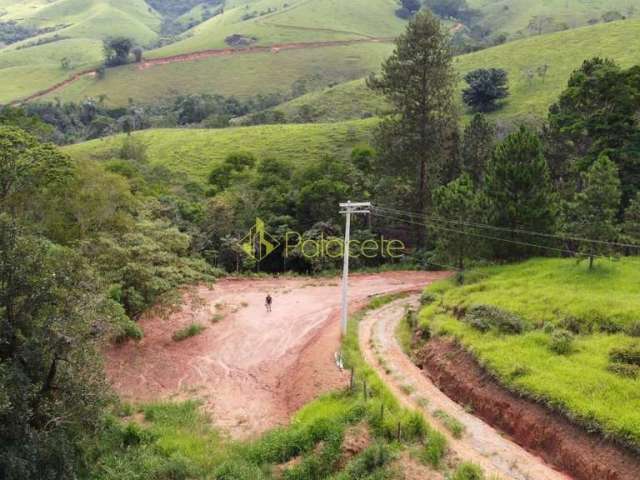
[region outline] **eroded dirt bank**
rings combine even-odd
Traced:
[[[503,388],[486,372],[481,368],[472,356],[452,340],[436,338],[429,341],[418,353],[418,363],[427,377],[447,395],[461,405],[471,406],[475,415],[512,437],[515,442],[544,459],[548,463],[567,473],[577,480],[640,480],[640,458],[624,448],[572,424],[565,418],[536,403],[520,397]]]
[[[108,375],[115,390],[125,399],[131,401],[150,401],[168,399],[200,399],[215,424],[236,437],[247,437],[288,422],[291,414],[298,408],[320,394],[346,385],[348,375],[339,371],[334,362],[334,353],[339,349],[340,335],[339,323],[340,289],[338,279],[285,278],[261,279],[224,279],[212,286],[200,286],[188,295],[180,310],[167,316],[149,314],[139,321],[145,335],[141,342],[115,346],[106,352]],[[382,274],[353,276],[350,283],[351,307],[363,305],[371,295],[416,290],[444,274],[421,272],[391,272]],[[207,327],[198,335],[176,343],[172,338],[173,333],[195,322]],[[274,298],[273,312],[265,312],[264,299],[268,291]]]

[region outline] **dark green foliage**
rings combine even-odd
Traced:
[[[622,227],[622,240],[627,243],[636,244],[640,244],[640,192],[638,192],[635,197],[632,198],[624,213],[624,217]]]
[[[564,355],[570,353],[573,347],[574,336],[569,330],[558,329],[552,332],[549,347],[552,351],[560,355]]]
[[[223,162],[215,167],[211,172],[209,176],[209,183],[215,188],[216,192],[221,192],[228,188],[233,183],[238,183],[238,176],[242,175],[255,166],[256,162],[256,158],[250,153],[240,152],[228,155]]]
[[[489,221],[493,226],[510,229],[523,229],[543,233],[551,233],[555,230],[557,204],[552,190],[547,163],[543,155],[541,142],[535,134],[522,127],[520,130],[508,136],[496,149],[488,164],[485,176],[484,193],[488,201]],[[544,244],[544,238],[519,237],[515,232],[491,234],[506,241],[492,241],[495,250],[494,255],[499,258],[517,258],[541,251],[532,246],[524,245],[517,242]]]
[[[472,71],[465,75],[464,80],[470,85],[463,90],[463,99],[466,105],[470,107],[472,111],[479,112],[491,112],[497,110],[500,106],[499,101],[505,98],[509,95],[508,86],[508,76],[506,71],[502,69],[490,68],[492,69],[480,69]]]
[[[469,308],[463,319],[467,323],[481,332],[486,332],[494,328],[501,333],[510,334],[520,334],[526,330],[526,323],[522,318],[515,314],[490,305],[476,305]]]
[[[105,66],[112,67],[123,65],[129,63],[131,51],[134,47],[134,43],[131,39],[123,37],[117,37],[104,40],[103,45],[105,56]]]
[[[615,374],[620,376],[629,378],[636,379],[640,377],[640,366],[632,364],[618,363],[611,363],[607,366],[607,370]]]
[[[620,182],[616,165],[606,155],[601,155],[586,173],[582,174],[582,190],[577,193],[567,207],[566,219],[564,225],[566,229],[574,235],[595,241],[593,242],[581,242],[579,248],[580,252],[588,256],[592,267],[595,256],[605,254],[611,251],[611,247],[605,243],[597,243],[616,241],[619,233],[619,229],[616,223],[616,216],[619,210],[621,197]]]
[[[431,292],[430,292],[424,291],[426,292],[423,292],[420,298],[420,304],[426,306],[432,304],[439,300],[437,295]]]
[[[463,269],[465,258],[478,255],[478,239],[473,237],[473,228],[468,225],[473,222],[481,222],[482,216],[481,202],[471,179],[467,174],[463,174],[461,177],[445,186],[439,187],[434,191],[433,198],[434,223],[432,229],[437,237],[437,249],[439,256],[448,261],[453,262],[457,268]]]
[[[7,480],[21,480],[29,478],[71,479],[86,467],[83,453],[89,436],[99,427],[106,396],[106,384],[101,368],[99,353],[100,332],[106,332],[110,328],[109,309],[98,289],[96,281],[86,263],[72,251],[52,245],[48,242],[22,233],[7,215],[0,214],[0,477]]]
[[[461,148],[461,166],[463,173],[467,173],[477,186],[483,180],[487,162],[491,157],[496,141],[496,131],[495,126],[488,121],[484,115],[480,114],[476,114],[464,130]]]
[[[581,68],[575,71],[569,80],[567,89],[561,94],[559,100],[549,110],[550,140],[557,154],[567,165],[564,170],[584,172],[604,153],[617,165],[621,181],[622,199],[622,208],[626,208],[631,199],[635,196],[640,184],[640,164],[637,160],[640,149],[640,118],[638,114],[640,101],[640,67],[636,66],[624,71],[612,61],[595,58],[584,62]]]
[[[382,64],[382,74],[378,77],[371,76],[368,81],[369,87],[383,94],[392,106],[394,115],[385,119],[377,129],[375,144],[379,153],[378,174],[384,177],[378,187],[379,197],[414,211],[424,213],[434,187],[440,183],[449,154],[456,149],[454,139],[457,135],[457,120],[453,97],[455,78],[448,35],[438,20],[429,12],[420,12],[409,24],[405,33],[397,39],[395,52]],[[424,246],[425,234],[421,226],[415,226],[416,241],[419,248]]]

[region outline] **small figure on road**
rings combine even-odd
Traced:
[[[265,304],[267,312],[271,312],[272,310],[272,304],[273,300],[270,294],[268,294],[265,300]]]

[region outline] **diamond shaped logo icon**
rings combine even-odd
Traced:
[[[273,236],[266,232],[265,223],[260,219],[256,217],[256,222],[249,232],[241,241],[241,248],[246,254],[257,261],[261,261],[277,249],[280,244]]]

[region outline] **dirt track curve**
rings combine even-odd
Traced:
[[[549,466],[541,459],[531,454],[467,411],[440,391],[404,353],[395,336],[395,331],[408,306],[418,307],[418,296],[413,296],[394,302],[380,309],[369,313],[361,323],[359,341],[366,360],[378,373],[395,394],[405,405],[422,411],[433,425],[441,425],[441,421],[433,415],[437,410],[445,412],[459,421],[466,427],[462,438],[456,439],[443,428],[440,429],[448,438],[450,447],[455,456],[465,461],[472,461],[482,466],[488,475],[496,475],[501,479],[528,480],[567,480],[571,478],[558,472]],[[384,369],[378,361],[379,356],[384,360]],[[412,393],[407,395],[408,388]]]
[[[252,46],[240,48],[232,48],[212,49],[171,56],[145,59],[135,67],[141,71],[155,66],[194,61],[214,57],[224,57],[248,54],[277,54],[282,51],[308,49],[327,48],[352,45],[362,43],[378,43],[393,42],[394,38],[380,37],[370,37],[347,40],[316,42],[300,42],[276,44],[268,46]],[[97,73],[94,69],[79,72],[64,80],[21,99],[8,103],[12,106],[32,101],[62,89],[85,77],[95,77]]]
[[[199,398],[215,423],[236,438],[244,438],[288,422],[292,413],[320,394],[346,385],[348,379],[334,364],[334,354],[339,348],[340,331],[339,325],[340,289],[338,279],[318,279],[281,277],[266,279],[224,279],[212,286],[200,286],[190,295],[185,294],[186,302],[178,312],[165,316],[146,315],[140,323],[145,335],[141,342],[112,347],[106,352],[108,376],[114,388],[124,399],[132,401],[150,401],[164,399]],[[416,291],[444,274],[424,272],[390,272],[373,275],[354,275],[350,282],[350,305],[352,309],[365,305],[371,295],[405,291]],[[173,333],[196,321],[207,327],[201,334],[179,342],[172,340]],[[274,296],[273,312],[266,313],[263,303],[268,291]]]

